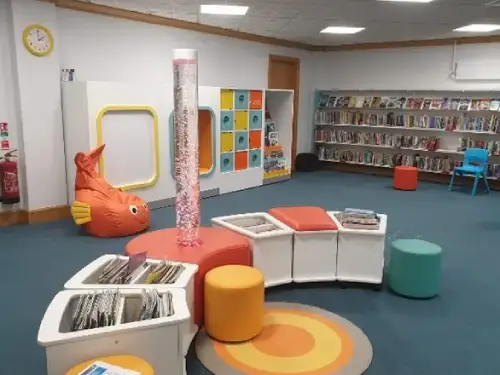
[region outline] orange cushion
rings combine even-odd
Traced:
[[[324,208],[304,206],[306,207],[279,207],[270,209],[268,213],[280,221],[296,231],[313,231],[334,230],[338,229],[335,223],[328,215]]]

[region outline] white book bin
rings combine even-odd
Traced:
[[[293,281],[298,283],[305,282],[311,282],[332,281],[336,280],[337,256],[337,244],[338,230],[323,230],[321,231],[294,231]]]
[[[249,239],[253,255],[253,266],[258,269],[263,273],[266,287],[275,286],[292,282],[293,233],[292,230],[282,223],[266,213],[261,212],[259,213],[249,213],[220,217],[212,218],[212,226],[225,228],[243,235]]]
[[[339,228],[337,270],[337,277],[338,281],[367,283],[374,284],[381,284],[383,278],[384,258],[387,224],[387,215],[383,214],[377,214],[379,221],[379,226],[377,230],[344,228],[339,220],[335,216],[338,212],[333,211],[328,213],[335,222]]]
[[[113,260],[117,257],[121,259],[130,259],[126,256],[113,254],[107,254],[98,258],[86,266],[78,272],[69,280],[64,284],[64,289],[69,290],[104,289],[114,289],[118,288],[137,289],[146,289],[151,288],[158,289],[159,287],[178,288],[182,289],[186,292],[187,303],[191,316],[194,317],[194,277],[199,267],[195,264],[181,263],[186,267],[179,278],[173,284],[144,284],[148,276],[156,265],[162,262],[162,260],[147,259],[147,268],[128,284],[119,285],[113,284],[97,284],[98,277],[109,262]],[[188,350],[192,340],[198,331],[198,327],[193,322],[192,318],[190,324],[185,326],[184,343],[184,355],[187,355]],[[172,262],[172,264],[180,264],[180,262]]]
[[[48,375],[63,375],[74,366],[82,362],[105,356],[125,354],[137,356],[148,362],[154,369],[156,374],[183,375],[185,371],[185,361],[182,349],[182,326],[188,322],[190,315],[186,301],[185,292],[181,289],[156,288],[160,294],[164,293],[168,290],[172,293],[174,308],[174,316],[143,321],[133,321],[141,305],[141,289],[126,289],[120,290],[121,296],[118,307],[118,315],[123,317],[123,322],[114,326],[71,332],[70,328],[72,317],[80,296],[92,293],[96,290],[71,290],[60,292],[56,295],[50,304],[42,320],[38,334],[38,343],[46,349]]]

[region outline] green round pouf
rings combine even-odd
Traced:
[[[393,242],[391,246],[391,254],[389,268],[389,286],[394,292],[403,296],[414,298],[431,298],[435,296],[439,293],[441,280],[441,265],[442,251],[441,247],[432,243],[426,241],[415,239],[401,239]]]

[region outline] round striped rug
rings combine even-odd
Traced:
[[[198,357],[207,369],[217,375],[349,375],[359,375],[366,371],[372,361],[373,351],[369,339],[357,326],[340,316],[319,308],[301,304],[281,303],[266,303],[263,331],[255,338],[244,343],[221,343],[209,338],[203,329],[198,335],[196,341],[196,350]]]

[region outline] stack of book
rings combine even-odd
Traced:
[[[339,213],[338,218],[344,228],[354,229],[358,229],[379,230],[379,220],[377,214],[373,211],[360,209],[346,208],[343,212]]]

